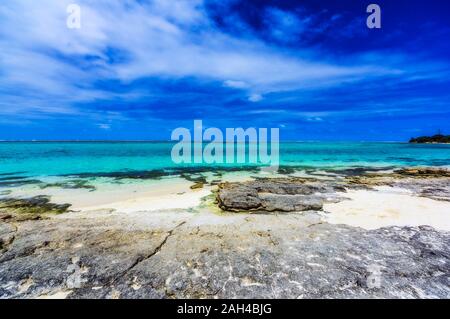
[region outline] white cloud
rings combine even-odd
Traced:
[[[312,122],[322,122],[323,120],[322,118],[318,117],[309,117],[311,118],[306,118],[307,121]]]
[[[0,70],[0,88],[13,88],[21,90],[20,96],[36,96],[59,103],[59,107],[65,108],[72,103],[94,101],[111,98],[111,93],[96,88],[95,83],[100,80],[113,79],[126,82],[145,77],[160,77],[172,79],[192,77],[222,82],[224,86],[247,91],[250,101],[259,102],[264,94],[270,92],[338,85],[346,81],[354,81],[363,77],[390,73],[390,69],[366,64],[352,66],[335,64],[311,56],[309,51],[283,52],[269,46],[255,38],[240,39],[221,32],[215,28],[204,10],[203,1],[165,0],[144,1],[120,0],[78,0],[77,4],[81,7],[81,29],[67,29],[66,24],[67,15],[66,8],[73,0],[17,0],[4,2],[0,11]],[[117,50],[126,57],[123,63],[112,63],[107,52],[112,49]],[[88,56],[96,58],[84,69],[75,59]],[[34,105],[45,113],[44,100]],[[296,22],[284,16],[284,23]],[[10,104],[10,109],[16,109],[16,105]],[[261,94],[250,94],[256,91]]]
[[[252,102],[258,102],[262,100],[263,99],[262,95],[258,94],[253,94],[249,96],[248,100]]]
[[[111,125],[109,124],[97,124],[98,127],[103,130],[109,130],[111,129]]]
[[[246,82],[242,81],[227,80],[224,82],[224,86],[227,87],[239,89],[245,89],[249,87],[249,86]]]

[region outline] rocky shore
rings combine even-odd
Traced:
[[[127,212],[111,209],[88,211],[71,211],[70,205],[52,203],[49,197],[13,198],[3,197],[0,201],[0,298],[450,298],[450,231],[425,225],[384,227],[372,229],[328,222],[326,217],[334,213],[326,210],[329,205],[349,203],[352,192],[365,191],[380,193],[379,187],[408,192],[408,196],[450,206],[450,171],[425,168],[399,170],[392,172],[366,172],[322,176],[261,178],[237,182],[211,182],[204,179],[192,179],[193,185],[203,184],[190,190],[194,193],[211,189],[211,195],[204,198],[203,203],[194,209],[155,210]]]

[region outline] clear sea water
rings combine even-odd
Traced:
[[[0,147],[0,177],[9,175],[22,176],[54,176],[89,173],[93,174],[100,173],[144,171],[161,171],[175,169],[207,167],[208,165],[202,164],[178,165],[171,160],[171,149],[174,143],[168,142],[11,142],[1,142]],[[324,168],[333,169],[355,167],[389,167],[412,166],[450,166],[450,145],[393,143],[351,143],[295,142],[280,143],[280,165],[310,168]],[[242,164],[226,164],[226,166],[242,166]]]

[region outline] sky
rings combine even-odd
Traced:
[[[11,0],[0,3],[0,140],[169,140],[174,129],[178,127],[193,128],[193,120],[202,120],[204,128],[279,128],[281,140],[368,141],[406,141],[413,136],[433,134],[439,130],[450,135],[450,2],[444,0],[422,1],[384,0],[299,1],[179,0]],[[366,8],[371,2],[381,6],[381,29],[368,29]],[[81,8],[81,29],[67,28],[68,5],[73,3]]]

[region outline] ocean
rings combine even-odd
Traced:
[[[0,182],[11,180],[11,175],[16,177],[63,176],[73,175],[86,176],[107,176],[117,174],[135,174],[135,177],[144,176],[157,176],[195,170],[213,171],[220,168],[227,169],[243,169],[256,165],[236,164],[175,164],[171,158],[171,150],[174,142],[1,142],[0,147]],[[356,167],[391,168],[406,166],[450,166],[450,145],[426,144],[355,142],[282,142],[280,146],[280,168],[339,169]]]

